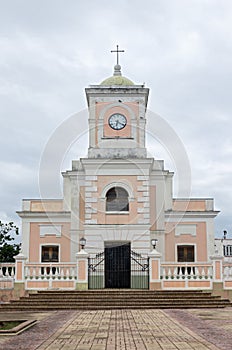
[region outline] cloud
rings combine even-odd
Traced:
[[[161,115],[172,127],[180,137],[188,153],[192,171],[192,195],[214,196],[218,207],[222,212],[217,222],[218,233],[225,226],[231,227],[229,203],[232,201],[231,180],[232,148],[231,140],[232,120],[231,116],[232,46],[232,2],[222,0],[219,7],[217,0],[182,0],[166,1],[148,0],[141,5],[141,0],[128,1],[120,0],[114,3],[104,0],[83,2],[58,0],[44,1],[17,0],[2,2],[0,17],[0,120],[1,124],[0,155],[3,166],[0,176],[1,184],[0,210],[3,217],[15,217],[13,213],[22,197],[39,195],[36,180],[41,154],[47,142],[57,126],[74,113],[86,108],[84,88],[93,83],[98,83],[111,74],[116,58],[109,52],[118,44],[126,51],[120,58],[123,74],[139,84],[145,81],[150,90],[149,109]],[[156,158],[166,157],[165,152],[157,144],[153,151]],[[171,160],[167,159],[166,165],[175,171]],[[63,164],[68,167],[68,154]],[[74,147],[69,155],[75,156]],[[16,169],[19,175],[15,176]]]

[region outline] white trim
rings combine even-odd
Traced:
[[[64,225],[43,224],[39,224],[40,236],[40,237],[44,237],[46,235],[55,235],[57,237],[61,237],[62,233],[62,226]]]
[[[86,192],[97,192],[97,186],[86,186],[85,189]]]
[[[111,214],[109,215],[122,215],[120,214],[124,215],[127,214],[125,215],[129,215],[129,211],[106,211],[105,214],[107,215]]]
[[[129,196],[129,200],[134,199],[133,192],[132,188],[131,187],[128,183],[120,181],[116,182],[112,182],[106,185],[102,191],[101,196],[102,199],[105,199],[108,191],[109,190],[114,187],[120,187],[126,190]]]
[[[196,236],[197,232],[197,224],[185,224],[179,223],[175,228],[175,236],[179,236],[185,234],[187,235]]]

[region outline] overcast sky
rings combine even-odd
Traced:
[[[14,211],[21,210],[21,198],[39,198],[40,192],[38,177],[40,158],[47,143],[59,125],[76,113],[86,108],[84,88],[91,84],[97,84],[112,74],[115,57],[110,52],[118,43],[125,52],[120,58],[123,74],[136,83],[144,83],[150,88],[149,109],[158,114],[173,128],[181,140],[188,155],[191,168],[192,197],[213,197],[215,201],[215,208],[221,212],[215,222],[215,230],[218,237],[225,228],[232,234],[232,192],[231,188],[232,178],[232,5],[231,0],[119,0],[115,1],[39,0],[0,0],[0,114],[1,126],[0,149],[0,220],[20,222]],[[65,156],[60,168],[64,170],[71,167],[71,159],[86,155],[87,139],[84,135],[81,142],[82,148],[72,146]],[[175,164],[167,157],[165,147],[151,142],[149,149],[157,160],[165,158],[165,168],[175,171]]]

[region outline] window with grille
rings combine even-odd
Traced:
[[[178,261],[179,262],[194,262],[194,246],[189,245],[183,246],[181,245],[177,247]]]
[[[127,191],[123,188],[119,187],[112,187],[106,194],[106,211],[110,212],[114,211],[118,212],[122,212],[129,211],[129,204],[128,195]]]
[[[59,247],[57,246],[42,246],[41,255],[41,262],[59,262]]]
[[[232,245],[227,245],[225,246],[224,244],[223,248],[224,256],[230,256],[231,258],[232,254]]]

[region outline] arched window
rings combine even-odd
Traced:
[[[111,187],[106,194],[106,211],[118,211],[116,212],[125,211],[129,211],[129,206],[128,195],[127,191],[123,188],[119,187]]]

